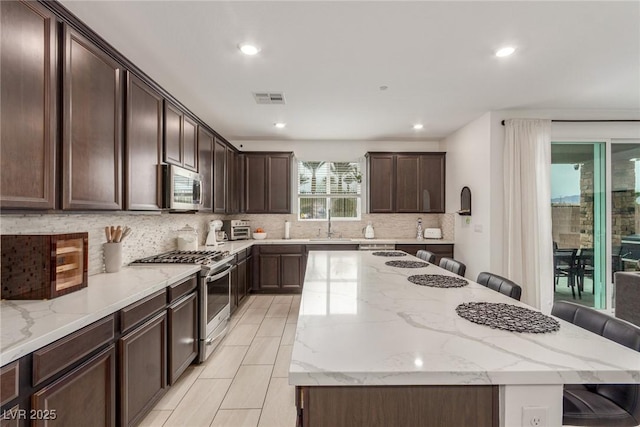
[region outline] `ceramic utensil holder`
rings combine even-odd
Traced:
[[[103,249],[104,251],[104,257],[105,271],[108,273],[116,272],[120,271],[122,264],[122,242],[104,243]]]

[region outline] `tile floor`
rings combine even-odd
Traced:
[[[191,365],[143,421],[140,426],[213,427],[294,427],[296,423],[296,413],[294,401],[294,387],[288,385],[288,372],[300,303],[300,295],[251,295],[232,316],[229,333],[206,362],[200,365]]]

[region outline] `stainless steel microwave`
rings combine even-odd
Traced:
[[[167,209],[179,211],[189,211],[200,210],[202,207],[202,178],[200,174],[174,165],[162,165],[163,185],[163,207]]]

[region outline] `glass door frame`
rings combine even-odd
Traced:
[[[600,174],[600,181],[604,180],[604,209],[596,204],[596,200],[595,193],[598,188],[594,182],[594,263],[597,258],[596,254],[604,252],[604,261],[600,259],[601,268],[598,269],[600,274],[604,274],[604,278],[600,283],[604,283],[605,295],[602,297],[602,289],[598,289],[594,294],[594,305],[597,309],[612,313],[613,311],[613,293],[612,268],[612,250],[611,246],[612,242],[612,238],[611,234],[612,226],[611,210],[612,202],[611,192],[612,188],[611,157],[611,138],[552,138],[551,143],[566,144],[594,144],[595,151],[595,144],[604,144],[604,174]],[[596,218],[604,213],[605,216],[604,221],[604,230],[600,230],[600,234],[605,233],[598,239],[600,243],[596,245]],[[594,177],[596,166],[594,158]],[[602,181],[597,186],[602,187]],[[596,277],[593,279],[595,287]],[[594,151],[594,157],[597,155]],[[604,251],[601,249],[604,245]]]

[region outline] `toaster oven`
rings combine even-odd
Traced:
[[[229,240],[246,240],[250,239],[251,233],[250,225],[248,220],[223,220],[223,231],[225,231]]]

